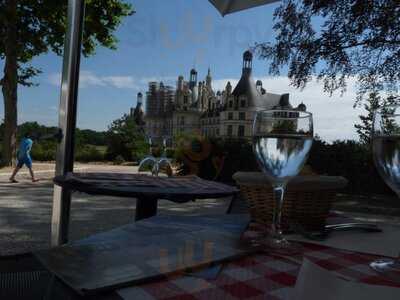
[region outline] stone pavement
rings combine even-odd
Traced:
[[[50,164],[47,168],[40,164],[41,170],[36,173],[41,180],[37,183],[31,183],[26,171],[16,178],[21,181],[17,184],[8,183],[9,172],[0,172],[0,256],[25,252],[37,249],[49,247],[53,185],[50,179],[54,173],[54,166]],[[83,238],[89,235],[114,228],[133,221],[135,213],[135,199],[120,198],[105,196],[92,196],[80,193],[74,193],[71,208],[70,235],[72,240]],[[229,204],[230,199],[210,199],[182,204],[178,204],[167,201],[159,201],[159,214],[184,214],[188,215],[207,214],[220,214],[225,212]],[[76,165],[78,171],[104,171],[135,172],[137,168],[120,166]]]

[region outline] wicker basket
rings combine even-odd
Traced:
[[[297,176],[290,181],[286,189],[283,207],[281,224],[284,231],[289,230],[289,224],[299,224],[308,230],[320,230],[324,225],[332,204],[335,198],[337,190],[343,188],[347,185],[347,181],[344,177],[328,176]],[[242,198],[246,200],[248,204],[252,220],[256,222],[268,225],[272,223],[274,206],[272,187],[265,174],[258,172],[237,172],[233,177],[240,187]]]

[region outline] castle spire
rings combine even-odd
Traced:
[[[210,88],[211,90],[211,84],[212,80],[210,68],[208,68],[208,72],[206,78],[206,86]]]

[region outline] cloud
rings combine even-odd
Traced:
[[[103,85],[108,85],[116,88],[123,89],[125,88],[130,89],[138,89],[137,83],[136,83],[134,78],[130,76],[109,76],[101,78]]]
[[[282,76],[276,77],[257,77],[253,80],[261,80],[267,92],[279,94],[290,93],[290,101],[293,106],[296,106],[302,102],[307,105],[307,110],[313,113],[315,133],[322,137],[324,140],[331,141],[338,139],[358,139],[354,124],[359,122],[359,115],[364,113],[364,109],[360,108],[352,108],[356,97],[356,80],[351,78],[348,82],[347,91],[342,95],[336,93],[331,96],[323,91],[323,83],[314,80],[308,84],[304,90],[297,89],[290,85],[289,78]],[[239,80],[231,78],[225,78],[219,79],[213,81],[213,86],[215,90],[223,90],[229,80],[234,88]]]
[[[152,77],[145,77],[137,78],[133,76],[129,75],[122,75],[104,76],[98,75],[92,71],[88,71],[82,70],[80,73],[80,77],[79,82],[80,88],[97,87],[108,87],[120,89],[131,89],[145,91],[147,88],[148,82],[153,81],[162,81],[166,84],[173,85],[175,84],[176,77],[172,76]],[[48,76],[48,83],[56,86],[60,86],[61,82],[61,73],[53,73]]]

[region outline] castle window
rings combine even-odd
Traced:
[[[183,100],[184,104],[186,104],[188,103],[188,96],[184,96],[184,102]]]
[[[245,120],[246,118],[246,113],[244,112],[239,112],[239,120]]]
[[[233,129],[232,125],[228,125],[227,128],[227,134],[228,136],[232,136],[233,130]]]
[[[216,131],[216,135],[219,136],[219,128],[217,128]]]
[[[233,100],[229,101],[229,108],[232,108],[233,106],[233,101],[231,101]]]
[[[241,100],[240,103],[240,107],[243,108],[246,106],[246,100]]]
[[[228,120],[233,120],[233,114],[234,113],[230,112],[228,114]]]
[[[183,115],[180,119],[180,125],[185,125],[185,118]]]
[[[244,136],[245,128],[243,125],[239,125],[238,128],[238,135],[239,137],[243,137]]]

